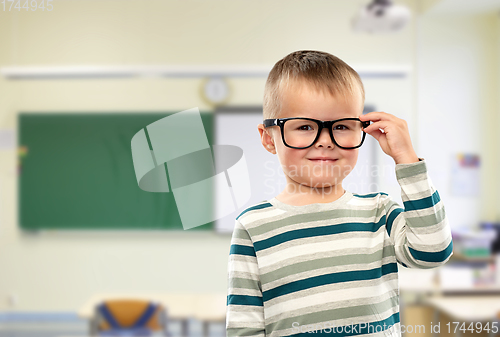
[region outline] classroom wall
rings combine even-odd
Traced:
[[[499,91],[499,27],[500,21],[498,13],[466,15],[433,14],[432,10],[420,19],[418,39],[419,46],[418,61],[418,120],[419,140],[418,145],[422,155],[428,158],[431,169],[431,177],[445,203],[451,225],[464,227],[478,225],[478,220],[489,221],[500,221],[499,200],[499,183],[498,172],[500,153],[500,139],[496,130],[500,116]],[[452,169],[452,157],[460,152],[479,154],[481,159],[481,198],[454,195],[451,190],[452,181],[450,173]]]
[[[438,19],[426,21],[422,31],[422,47],[431,49],[415,59],[416,23],[396,35],[380,36],[359,35],[351,32],[349,22],[364,0],[318,1],[177,1],[57,1],[51,13],[0,13],[0,66],[28,65],[217,64],[272,64],[293,50],[316,49],[331,52],[350,64],[419,65],[418,76],[421,81],[434,72],[436,80],[456,84],[445,78],[478,61],[495,64],[494,58],[486,59],[487,43],[499,46],[498,18],[451,20],[441,26]],[[0,310],[31,311],[74,311],[95,292],[126,291],[214,291],[225,292],[230,237],[212,233],[178,232],[71,232],[47,231],[36,234],[21,232],[17,226],[16,157],[15,149],[1,149],[0,156]],[[16,112],[158,111],[181,110],[197,106],[202,110],[209,109],[198,94],[202,79],[142,79],[124,80],[10,81],[0,78],[0,129],[16,129]],[[430,126],[427,122],[437,114],[427,106],[443,105],[450,99],[425,90],[435,82],[429,79],[417,88],[418,101],[406,95],[394,95],[367,82],[367,98],[375,92],[385,95],[384,102],[403,107],[404,115],[409,114],[418,155],[428,159],[436,187],[445,189],[446,172],[441,170],[441,157],[425,139]],[[474,142],[458,143],[473,151],[481,149],[484,142],[471,115],[481,101],[482,89],[466,87],[469,80],[485,88],[486,79],[469,69],[461,80],[462,92],[454,97],[453,113],[473,124]],[[251,79],[229,79],[234,92],[229,105],[261,104],[265,78]],[[449,45],[467,49],[470,42],[477,49],[443,70],[449,59],[440,57],[439,64],[433,63],[433,57],[446,54],[446,42],[440,46],[433,37],[433,28],[446,29],[446,33],[455,30],[468,36],[463,42],[457,35],[443,33],[441,37],[453,39]],[[451,220],[461,219],[469,211],[442,190]],[[486,216],[494,216],[494,200],[480,211],[476,202],[470,214],[482,213]],[[497,118],[498,111],[490,99],[481,113],[490,118]],[[494,181],[500,187],[493,168],[484,172],[487,181]],[[445,127],[440,131],[460,142],[456,131]],[[449,113],[449,106],[441,107],[440,123]],[[488,195],[494,196],[497,191],[485,183]],[[415,0],[399,1],[416,9]],[[496,26],[496,33],[483,34]],[[485,153],[499,150],[492,145]],[[456,150],[449,144],[443,151]],[[498,157],[490,154],[489,159],[498,161]],[[405,86],[405,92],[416,88]],[[401,112],[386,110],[397,115]]]
[[[496,209],[496,220],[500,222],[500,207],[498,207],[499,202],[500,198],[500,178],[497,172],[494,168],[500,167],[500,132],[494,131],[491,141],[492,146],[491,151],[494,156],[496,153],[496,158],[493,164],[494,167],[490,168],[494,173],[487,177],[496,177],[496,184],[497,185],[493,184],[493,189],[496,190],[496,194],[492,198],[494,205],[492,206],[493,210],[493,214]],[[496,92],[494,94],[496,97],[496,109],[490,117],[493,122],[491,126],[500,124],[500,66],[497,62]],[[500,13],[496,20],[496,29],[497,35],[496,52],[499,57],[500,55]]]
[[[500,178],[498,174],[498,170],[494,169],[500,167],[500,132],[494,131],[489,133],[491,138],[487,141],[491,144],[491,153],[496,157],[493,162],[493,167],[489,167],[489,172],[494,172],[487,176],[486,180],[492,177],[496,177],[496,185],[494,179],[492,186],[489,190],[493,190],[497,193],[492,192],[493,194],[491,198],[492,202],[488,208],[488,212],[492,213],[494,218],[496,210],[496,221],[500,221],[500,207],[498,207],[500,202]],[[496,97],[496,104],[493,113],[490,117],[492,122],[489,129],[494,128],[494,125],[499,125],[500,121],[500,65],[496,61],[497,68],[495,85],[496,83],[496,90],[493,95]],[[500,13],[495,20],[496,32],[496,49],[497,61],[500,57]]]

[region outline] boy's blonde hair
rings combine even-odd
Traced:
[[[335,97],[343,96],[345,101],[356,98],[356,95],[361,94],[363,105],[365,98],[364,86],[358,73],[342,60],[335,56],[325,52],[309,50],[301,50],[289,54],[275,64],[268,76],[265,86],[263,104],[263,115],[264,119],[273,118],[278,118],[281,108],[281,100],[282,94],[292,86],[302,80],[311,85],[318,91],[328,92]]]

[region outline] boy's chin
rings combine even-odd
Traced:
[[[331,188],[335,188],[342,189],[342,181],[340,180],[330,181],[332,180],[313,180],[303,184],[311,188],[323,189],[326,188],[330,189]]]

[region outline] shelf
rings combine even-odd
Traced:
[[[481,263],[495,263],[495,256],[479,257],[468,257],[462,254],[457,252],[453,252],[453,255],[451,256],[450,261],[474,262]]]

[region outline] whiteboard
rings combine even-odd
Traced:
[[[214,114],[214,145],[234,145],[242,149],[247,165],[251,189],[250,198],[244,206],[232,213],[215,221],[215,231],[221,233],[232,233],[236,217],[245,209],[257,203],[271,199],[280,193],[285,188],[286,182],[284,174],[279,163],[278,156],[267,151],[262,144],[257,126],[263,122],[262,107],[226,107],[217,109]],[[354,193],[368,193],[377,191],[378,181],[378,175],[372,173],[376,164],[378,142],[374,138],[367,135],[364,142],[359,151],[358,161],[354,169],[343,181],[343,188]],[[365,104],[365,112],[374,111],[375,107],[369,104]],[[216,190],[216,202],[222,202],[223,198],[218,198]],[[220,165],[216,161],[216,166]]]

